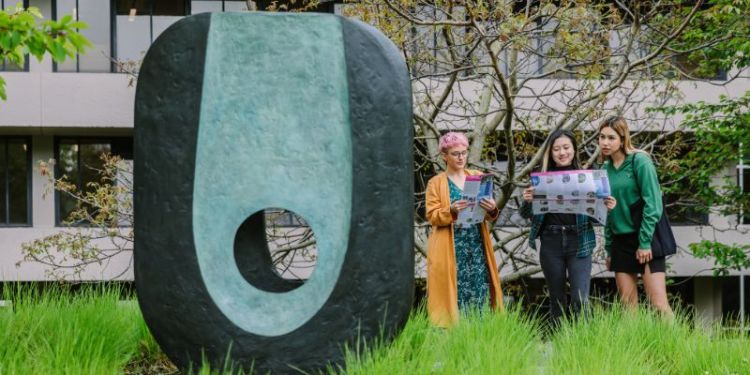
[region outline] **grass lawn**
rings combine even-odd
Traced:
[[[42,292],[29,287],[11,287],[4,288],[3,299],[12,302],[12,306],[0,307],[0,374],[112,374],[135,373],[169,373],[171,365],[161,353],[158,346],[150,334],[135,301],[120,301],[120,289],[113,287],[87,287],[74,293],[63,287],[48,287]],[[159,372],[147,372],[154,369]]]
[[[366,350],[347,352],[346,372],[353,374],[709,374],[750,374],[750,339],[730,330],[698,328],[682,314],[673,321],[664,320],[646,309],[631,315],[616,308],[595,308],[589,319],[563,323],[555,332],[546,334],[538,320],[516,309],[500,314],[473,312],[464,317],[458,326],[450,330],[437,329],[430,326],[424,312],[416,312],[398,337],[388,344],[376,343]],[[12,306],[0,307],[0,374],[179,374],[178,370],[165,357],[148,331],[136,303],[131,300],[121,301],[121,290],[113,287],[88,287],[72,293],[65,288],[48,288],[42,293],[30,288],[5,287],[3,299],[12,302]],[[223,373],[203,367],[194,372],[201,374]],[[342,370],[333,368],[328,372],[335,373]]]
[[[750,374],[750,340],[733,331],[726,331],[717,326],[711,329],[697,328],[681,314],[673,321],[662,319],[655,313],[644,309],[636,313],[629,313],[617,308],[594,308],[590,319],[564,322],[559,329],[543,337],[540,322],[515,309],[504,314],[470,313],[456,327],[449,331],[431,328],[424,314],[419,313],[410,320],[402,334],[391,343],[363,353],[348,352],[347,372],[356,374],[563,374]]]

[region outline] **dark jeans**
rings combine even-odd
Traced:
[[[540,263],[550,295],[550,317],[555,324],[562,315],[569,312],[576,316],[586,307],[589,295],[592,264],[591,254],[583,259],[576,256],[578,249],[578,240],[577,233],[572,231],[551,231],[545,230],[541,235]],[[570,282],[570,303],[568,303],[568,296],[566,292],[566,281]]]

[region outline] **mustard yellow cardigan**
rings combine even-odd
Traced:
[[[435,326],[448,327],[455,325],[459,319],[459,313],[457,299],[457,275],[453,233],[453,224],[455,218],[450,211],[450,196],[447,173],[443,172],[429,180],[426,191],[426,217],[433,227],[428,240],[427,269],[427,284],[428,314],[431,321]],[[496,219],[500,212],[496,212],[494,216],[487,215],[485,221],[481,223],[481,234],[483,241],[485,258],[490,278],[490,304],[493,310],[499,311],[503,309],[501,286],[487,221]],[[482,173],[474,170],[465,170],[466,175],[474,175]]]

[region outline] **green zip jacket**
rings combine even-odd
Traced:
[[[630,211],[630,206],[642,198],[645,202],[641,227],[639,233],[639,249],[650,249],[655,227],[662,214],[662,196],[655,167],[647,153],[643,152],[634,152],[626,156],[619,168],[615,168],[608,159],[601,168],[607,171],[612,196],[617,200],[616,207],[609,213],[607,223],[605,227],[605,249],[609,255],[611,251],[612,235],[634,233],[639,229],[634,226]],[[634,172],[638,177],[637,181]]]

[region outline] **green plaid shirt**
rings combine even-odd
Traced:
[[[589,256],[596,247],[596,236],[593,227],[592,219],[585,215],[576,214],[576,227],[578,235],[578,247],[577,257],[582,258]],[[531,227],[529,235],[529,246],[533,249],[537,250],[535,240],[540,235],[544,219],[544,214],[538,215],[533,215],[532,204],[524,201],[521,207],[520,212],[521,216],[531,220]]]

